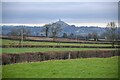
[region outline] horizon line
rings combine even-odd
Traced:
[[[40,24],[34,23],[1,23],[0,26],[5,26],[3,25],[10,26],[27,26],[36,27],[34,26],[39,27],[41,27],[45,25],[46,24],[50,24],[55,23],[59,21],[61,21],[69,25],[75,25],[77,27],[85,26],[89,27],[93,26],[98,27],[106,27],[107,23],[103,22],[105,23],[100,22],[102,23],[98,22],[99,23],[95,22],[73,22],[73,23],[62,21],[64,20],[59,19],[59,20],[55,22],[43,23],[38,23]],[[117,26],[118,26],[118,22],[115,22]]]
[[[3,23],[1,24],[0,25],[1,26],[27,26],[36,27],[34,26],[39,27],[41,27],[45,25],[47,23],[43,24],[45,23],[41,24],[26,24],[22,23],[24,24],[16,23]],[[93,25],[87,25],[89,24],[85,25],[85,22],[83,25],[82,22],[80,26],[79,24],[67,23],[70,25],[75,25],[77,27],[85,26],[90,27],[92,26],[97,27],[107,27],[105,26],[100,26],[95,24]]]

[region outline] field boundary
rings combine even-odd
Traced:
[[[40,61],[54,60],[69,59],[84,58],[94,58],[96,57],[103,58],[115,56],[120,56],[120,50],[88,50],[86,51],[60,51],[62,52],[57,51],[43,52],[28,53],[24,53],[20,54],[22,53],[16,54],[4,54],[0,55],[1,57],[2,55],[2,65],[11,64],[17,63],[28,62],[35,62],[39,61],[42,62]]]
[[[27,47],[25,48],[31,48],[35,47],[38,48],[36,47],[45,48],[120,48],[120,46],[114,46],[116,47],[108,46],[72,46],[68,45],[70,46],[64,45],[66,46],[62,45],[4,45],[0,46],[0,47],[5,48],[18,48],[25,47],[23,48]]]
[[[87,40],[89,41],[83,40],[70,39],[66,38],[55,38],[55,40],[53,40],[53,38],[37,37],[25,37],[27,38],[23,40],[25,41],[29,41],[40,42],[52,42],[65,43],[78,43],[91,44],[111,44],[111,41],[99,41],[101,40],[95,41],[91,41]],[[20,40],[19,36],[3,36],[1,37],[0,38],[0,39],[4,39],[13,40]],[[120,43],[120,41],[116,41],[116,45],[118,43]]]

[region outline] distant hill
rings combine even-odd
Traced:
[[[60,34],[61,37],[63,34],[63,33],[67,33],[68,35],[72,33],[76,35],[84,35],[82,36],[87,35],[90,33],[94,33],[93,32],[99,33],[97,34],[99,35],[105,32],[106,30],[106,28],[99,27],[93,26],[89,27],[85,26],[76,27],[75,25],[70,25],[66,23],[63,21],[60,20],[56,22],[56,23],[61,25],[62,29],[61,33]],[[42,33],[42,31],[44,27],[40,26],[42,27],[33,26],[35,27],[31,26],[25,26],[25,28],[30,30],[31,31],[31,35],[34,36],[38,36],[45,35],[43,31]],[[8,35],[13,29],[17,28],[21,28],[23,26],[8,26],[4,25],[3,27],[2,25],[2,35]]]

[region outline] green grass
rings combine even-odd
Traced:
[[[42,42],[28,41],[23,41],[23,43],[21,44],[26,45],[47,45],[45,46],[49,45],[47,46],[52,45],[54,45],[52,46],[57,45],[70,46],[111,46],[111,44],[85,44],[81,43],[83,44],[79,43],[59,43],[61,44],[54,42]],[[2,39],[2,44],[5,45],[19,45],[19,41],[15,40],[12,40]]]
[[[79,59],[65,60],[58,60],[42,62],[38,62],[24,63],[12,64],[8,65],[4,65],[2,69],[3,69],[3,70],[2,74],[3,78],[117,78],[118,76],[118,57],[112,57],[110,58],[83,58]]]
[[[90,50],[117,50],[115,49],[110,49],[106,48],[108,49],[104,48],[103,49],[101,48],[1,48],[3,49],[0,48],[2,51],[2,53],[18,53],[31,52],[42,52],[55,51],[77,51]]]

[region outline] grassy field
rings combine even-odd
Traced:
[[[18,53],[31,52],[42,52],[55,51],[77,51],[90,50],[114,50],[116,49],[112,49],[106,48],[108,49],[104,48],[1,48],[3,49],[0,48],[2,51],[2,53]]]
[[[23,41],[22,44],[25,45],[47,45],[45,46],[50,45],[56,45],[69,46],[111,46],[111,44],[85,44],[81,43],[83,44],[79,43],[63,43],[49,42],[42,42],[28,41]],[[19,41],[15,40],[12,40],[2,39],[2,44],[5,45],[19,45]],[[1,40],[0,39],[0,41],[1,41]]]
[[[84,58],[80,59],[64,60],[57,60],[42,62],[23,63],[14,64],[6,65],[3,66],[3,75],[2,73],[3,78],[117,78],[118,76],[118,57],[113,57],[109,58]]]

